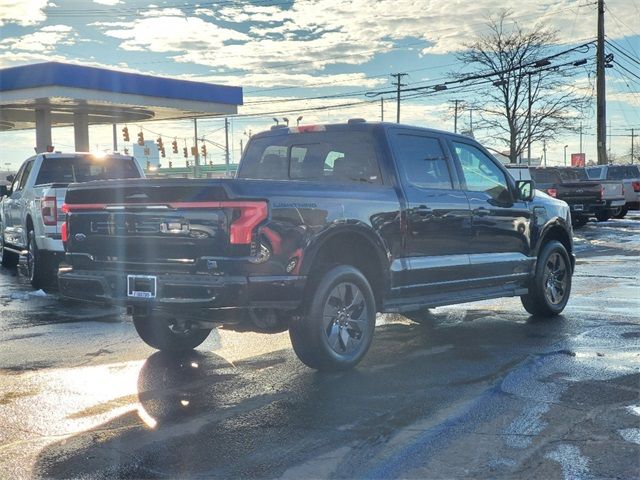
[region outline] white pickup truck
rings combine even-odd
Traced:
[[[21,257],[25,260],[24,265],[32,285],[36,288],[47,286],[55,277],[58,265],[64,254],[64,250],[61,237],[61,228],[64,221],[64,215],[61,211],[68,185],[72,183],[81,183],[97,180],[136,178],[143,178],[144,174],[134,157],[116,154],[99,156],[87,153],[56,153],[39,153],[24,162],[16,175],[7,177],[11,186],[0,185],[0,258],[3,266],[14,267],[18,264]]]

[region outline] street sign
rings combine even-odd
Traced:
[[[571,166],[576,167],[584,167],[585,165],[585,153],[572,153],[571,156]]]

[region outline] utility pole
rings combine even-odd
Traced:
[[[400,123],[400,101],[401,87],[406,86],[406,84],[402,84],[401,81],[402,77],[409,75],[406,73],[398,73],[394,74],[391,74],[391,76],[396,78],[396,82],[391,84],[398,87],[397,88],[397,123]]]
[[[242,157],[243,149],[243,140],[241,137],[240,142],[240,154]]]
[[[225,117],[225,156],[226,172],[226,176],[229,177],[230,175],[230,167],[229,162],[230,158],[229,153],[229,140],[228,135],[229,125],[228,118]]]
[[[580,137],[580,146],[579,153],[583,153],[583,125],[581,121],[580,124],[580,131],[579,129]]]
[[[605,35],[604,12],[605,14],[604,0],[598,0],[597,43],[597,93],[597,161],[598,165],[607,165],[606,132],[606,101],[605,78]]]
[[[528,102],[527,125],[527,150],[528,164],[530,164],[531,154],[531,116],[532,104],[531,81],[531,72],[528,72]]]
[[[546,140],[543,140],[543,151],[544,157],[543,155],[544,163],[545,168],[547,165],[547,153],[546,144]]]
[[[469,113],[470,129],[470,133],[472,138],[474,138],[473,129],[473,115],[472,117],[473,108],[469,108]]]
[[[382,96],[380,99],[381,117],[381,122],[384,122],[384,99]]]
[[[611,125],[611,120],[609,120],[609,129],[608,148],[608,153],[607,157],[608,159],[611,158],[611,143],[612,145],[611,138],[612,134]]]
[[[631,128],[631,162],[629,163],[633,164],[634,162],[634,151],[635,133],[635,129],[633,128]]]
[[[117,126],[114,122],[114,124],[112,124],[112,131],[113,147],[113,151],[114,153],[118,151],[117,129]]]
[[[199,166],[200,160],[198,146],[197,123],[197,118],[194,118],[194,137],[195,153],[194,160],[195,158],[194,167],[194,176],[197,178],[199,175]]]
[[[452,101],[454,102],[454,133],[457,133],[458,113],[458,106],[461,101],[457,99]]]

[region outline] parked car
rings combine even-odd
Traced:
[[[610,181],[618,181],[622,182],[624,189],[625,204],[613,210],[611,215],[617,218],[623,218],[629,210],[640,210],[640,168],[636,165],[601,165],[599,166],[587,167],[587,174],[590,179],[601,181],[605,180]]]
[[[564,167],[530,167],[530,174],[535,183],[536,188],[555,198],[565,201],[570,206],[573,227],[579,228],[585,225],[590,217],[598,215],[607,209],[606,202],[603,198],[603,190],[600,182],[589,180],[584,168]]]
[[[468,137],[430,129],[354,120],[344,124],[276,128],[253,136],[244,152],[236,179],[200,180],[138,180],[72,185],[67,192],[64,209],[68,216],[63,237],[67,248],[66,264],[59,269],[60,292],[67,298],[126,305],[141,338],[152,347],[170,352],[191,349],[202,343],[215,325],[233,321],[226,313],[231,309],[249,309],[255,319],[273,318],[274,329],[288,329],[295,352],[306,365],[319,369],[343,369],[355,365],[364,357],[373,337],[376,312],[402,312],[420,322],[425,308],[506,296],[519,296],[528,313],[553,316],[562,312],[569,298],[574,261],[570,213],[567,203],[533,191],[531,181],[514,181],[503,166],[476,141]]]
[[[142,178],[144,174],[133,157],[117,155],[97,156],[85,153],[41,153],[28,159],[24,162],[15,177],[10,177],[11,187],[0,186],[0,255],[3,266],[16,266],[21,255],[25,258],[26,271],[34,288],[40,288],[54,281],[58,265],[64,254],[61,233],[64,216],[60,210],[69,183],[99,180],[130,178]]]

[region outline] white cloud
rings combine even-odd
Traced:
[[[13,23],[23,26],[36,24],[44,21],[46,16],[43,10],[47,5],[47,0],[0,0],[0,26]]]
[[[93,0],[94,3],[112,6],[115,5],[122,3],[124,3],[120,0]]]
[[[75,34],[70,26],[64,25],[51,25],[42,28],[35,32],[18,37],[11,37],[0,40],[0,49],[9,49],[15,52],[17,50],[38,53],[45,53],[54,51],[58,45],[73,45],[75,42]]]

